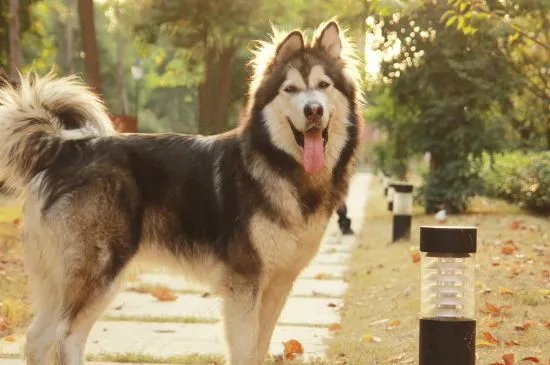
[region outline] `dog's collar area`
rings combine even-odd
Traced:
[[[287,116],[287,120],[290,126],[297,144],[301,147],[303,148],[304,146],[304,134],[298,130],[296,128],[290,119]],[[327,127],[322,131],[323,145],[325,148],[328,141],[328,124]]]

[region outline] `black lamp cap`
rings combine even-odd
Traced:
[[[412,193],[413,191],[413,186],[412,184],[404,183],[392,183],[391,185],[394,189],[395,192],[402,193]]]
[[[477,227],[447,226],[422,226],[420,229],[420,251],[425,252],[466,254],[467,253],[475,253],[477,248]]]

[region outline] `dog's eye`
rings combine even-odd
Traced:
[[[324,81],[320,81],[318,84],[318,88],[321,89],[325,89],[329,87],[331,85],[328,82]]]
[[[284,88],[284,90],[285,92],[290,93],[294,93],[298,91],[298,89],[296,86],[292,85],[289,85]]]

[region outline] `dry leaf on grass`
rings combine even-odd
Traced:
[[[386,363],[392,364],[402,360],[405,358],[405,353],[401,353],[403,354],[396,355],[391,357],[386,360]]]
[[[340,330],[341,329],[341,325],[338,323],[333,323],[331,324],[330,324],[328,328],[329,332],[336,332]]]
[[[363,342],[371,342],[378,343],[382,341],[380,337],[374,336],[368,333],[366,333],[362,335],[361,340]]]
[[[13,219],[12,223],[15,225],[19,225],[21,222],[21,218],[16,218],[14,219]]]
[[[512,290],[504,287],[500,287],[502,288],[499,288],[499,294],[502,295],[512,295],[515,293]]]
[[[506,244],[501,247],[501,253],[507,255],[511,255],[517,250],[517,246],[513,244]]]
[[[173,292],[172,290],[166,287],[157,287],[152,290],[151,291],[151,295],[152,295],[160,301],[165,302],[176,301],[177,297]]]
[[[285,359],[290,360],[295,359],[296,355],[303,354],[304,352],[304,348],[302,344],[298,341],[294,339],[292,339],[288,341],[283,343],[284,345],[284,355]]]
[[[520,344],[517,341],[513,340],[507,340],[506,342],[505,340],[505,345],[508,347],[518,346]]]
[[[525,331],[532,327],[533,326],[533,322],[529,321],[526,322],[522,324],[514,326],[515,330],[521,331]]]
[[[511,222],[510,226],[509,226],[511,230],[515,230],[519,229],[523,227],[523,220],[515,220]]]
[[[506,354],[502,356],[505,365],[514,365],[514,361],[515,357],[514,354]]]
[[[508,305],[497,306],[488,302],[485,303],[485,308],[481,308],[480,311],[483,313],[490,314],[493,316],[499,316],[505,311],[512,309],[512,307]]]
[[[520,360],[523,361],[527,361],[535,363],[540,363],[540,359],[539,359],[536,357],[526,357]]]
[[[393,320],[386,326],[386,330],[392,330],[400,326],[401,324],[402,323],[398,320]]]
[[[486,332],[482,332],[483,337],[489,342],[494,344],[498,344],[500,341],[489,332],[485,331]]]
[[[476,342],[476,346],[481,347],[495,347],[495,344],[485,340],[481,339],[477,339]]]

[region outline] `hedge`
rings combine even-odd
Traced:
[[[540,213],[550,213],[550,152],[530,153],[513,152],[500,155],[496,155],[491,158],[485,156],[481,175],[485,188],[485,193],[491,196],[503,198],[514,203],[516,203],[525,208]]]

